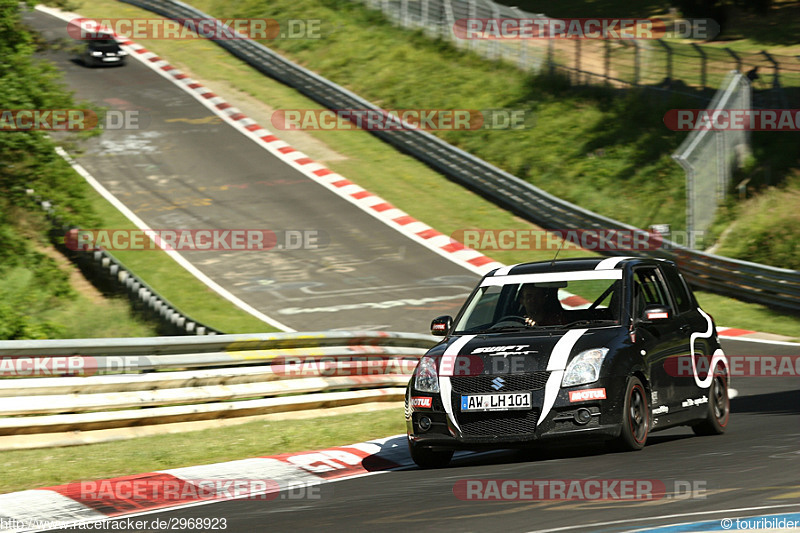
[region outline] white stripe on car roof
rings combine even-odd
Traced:
[[[631,259],[633,257],[611,257],[613,258],[608,258],[601,261],[598,264],[595,268],[595,270],[599,270],[612,269],[616,268],[619,262],[627,259]]]
[[[605,270],[601,271],[593,270],[587,271],[579,271],[548,273],[526,274],[519,274],[504,276],[500,278],[492,277],[485,278],[481,283],[481,287],[488,286],[501,286],[511,284],[542,282],[567,281],[610,279],[614,280],[622,278],[622,270]]]
[[[517,266],[518,266],[522,263],[517,263],[517,264],[506,266],[498,269],[493,275],[494,276],[505,276],[509,274],[510,270]]]

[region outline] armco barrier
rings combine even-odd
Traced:
[[[16,379],[0,379],[0,436],[91,430],[204,420],[347,405],[379,401],[402,401],[404,389],[419,358],[438,341],[432,336],[405,333],[383,332],[315,332],[214,336],[99,339],[0,341],[0,376]],[[65,365],[67,359],[78,364]]]
[[[370,132],[401,150],[417,158],[457,182],[475,191],[497,204],[547,229],[575,229],[620,230],[647,233],[639,229],[581,208],[554,196],[424,131],[418,130]],[[800,312],[800,272],[731,259],[687,249],[676,243],[665,241],[666,247],[646,254],[674,260],[679,263],[689,282],[696,287],[740,299],[796,312]],[[265,46],[248,39],[214,40],[217,44],[263,73],[292,87],[330,109],[379,109],[378,107],[344,88],[282,57]],[[208,15],[184,3],[173,0],[120,0],[173,19],[211,18]],[[642,255],[646,252],[607,252],[611,255]]]
[[[63,220],[57,215],[53,203],[36,195],[34,190],[28,188],[28,193],[45,213],[51,225],[50,236],[51,242],[65,255],[71,259],[92,282],[104,292],[125,294],[130,300],[134,310],[148,319],[154,319],[158,324],[160,333],[172,335],[215,335],[221,332],[188,317],[136,275],[109,252],[105,250],[87,251],[74,250],[66,247],[64,239],[70,230],[79,229]]]

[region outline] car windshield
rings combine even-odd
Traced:
[[[478,333],[496,333],[529,329],[555,329],[575,327],[600,327],[619,323],[621,307],[620,276],[613,279],[555,279],[553,274],[547,275],[506,276],[507,280],[487,278],[484,283],[465,305],[464,310],[455,327],[455,334]]]
[[[92,48],[104,50],[109,49],[114,49],[118,48],[118,44],[116,40],[110,38],[106,39],[104,38],[102,39],[97,39],[90,42],[90,47]]]

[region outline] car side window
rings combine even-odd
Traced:
[[[693,307],[692,300],[685,282],[675,268],[668,266],[664,266],[663,271],[670,288],[677,307],[677,311],[680,313],[689,312]]]
[[[648,305],[656,305],[669,306],[669,300],[666,289],[655,267],[641,268],[635,271],[635,284],[639,288],[634,290],[634,308],[638,312],[644,309]]]

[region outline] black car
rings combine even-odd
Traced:
[[[99,34],[98,38],[87,41],[82,53],[81,59],[85,65],[91,67],[95,66],[118,65],[124,65],[126,61],[128,54],[111,35],[107,35]]]
[[[729,366],[719,343],[713,319],[702,310],[676,266],[671,261],[637,258],[588,258],[521,264],[493,270],[482,279],[454,320],[448,316],[433,319],[431,333],[446,337],[420,359],[406,393],[406,421],[409,446],[413,460],[421,467],[446,466],[456,449],[527,447],[550,438],[595,437],[610,442],[615,449],[641,450],[651,431],[689,424],[697,434],[723,434],[729,418]]]

